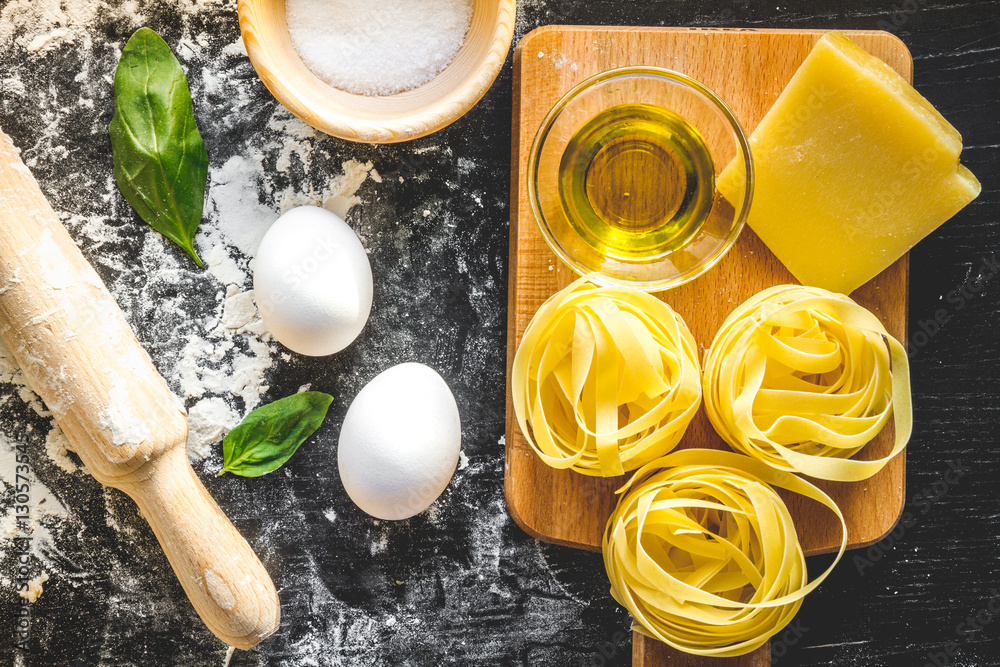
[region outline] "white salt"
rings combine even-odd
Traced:
[[[464,42],[472,17],[472,0],[286,0],[286,9],[289,31],[295,48],[309,69],[332,86],[355,94],[374,95],[389,95],[415,88],[431,80],[453,60]]]

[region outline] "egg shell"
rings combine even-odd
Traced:
[[[303,206],[288,211],[269,228],[262,240],[255,258],[254,277],[255,299],[264,324],[275,339],[294,352],[311,356],[325,356],[341,351],[353,342],[362,331],[370,315],[373,296],[373,277],[367,253],[351,227],[337,215],[319,207]]]
[[[457,469],[461,445],[461,425],[459,412],[453,395],[444,379],[433,369],[419,363],[404,363],[382,372],[362,389],[349,407],[341,431],[338,450],[338,465],[341,478],[347,493],[360,509],[377,518],[389,520],[407,519],[426,510],[444,491]]]

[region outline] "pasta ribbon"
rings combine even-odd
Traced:
[[[511,377],[513,405],[518,423],[528,442],[545,463],[555,468],[569,468],[591,476],[616,476],[635,469],[675,448],[701,402],[701,384],[696,342],[681,317],[658,298],[632,288],[617,286],[598,286],[585,276],[549,298],[532,318],[515,355]]]
[[[705,409],[716,431],[735,449],[763,461],[777,469],[835,481],[857,481],[873,476],[906,447],[913,427],[908,362],[904,348],[871,313],[846,296],[811,287],[788,285],[766,289],[737,308],[724,322],[706,357],[704,380]],[[883,428],[894,415],[895,442],[891,452],[884,458],[873,460],[852,460]]]
[[[686,653],[704,656],[733,657],[754,651],[783,629],[799,609],[805,596],[821,583],[839,561],[847,545],[847,527],[841,511],[827,494],[796,475],[776,470],[758,460],[732,452],[698,449],[676,451],[641,468],[618,493],[623,494],[607,525],[602,544],[604,561],[613,597],[633,614],[633,629]],[[798,493],[824,505],[840,519],[842,537],[837,558],[824,572],[809,583],[803,551],[787,507],[774,487]]]

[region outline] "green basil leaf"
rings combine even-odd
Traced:
[[[276,470],[290,458],[304,441],[320,427],[333,400],[333,396],[320,392],[302,392],[271,403],[254,410],[235,428],[227,434],[223,443],[224,465],[218,476],[228,472],[246,477],[257,477]]]
[[[115,179],[122,194],[143,220],[183,248],[199,265],[204,266],[193,246],[193,238],[202,218],[207,180],[208,156],[194,118],[192,100],[186,76],[169,47],[157,33],[148,28],[141,28],[127,42],[116,70],[114,80],[115,111],[110,127]]]

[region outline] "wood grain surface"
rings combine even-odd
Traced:
[[[749,654],[733,658],[708,658],[686,654],[674,650],[661,642],[638,633],[633,633],[633,649],[632,653],[633,667],[769,667],[771,663],[771,648],[769,644]]]
[[[509,388],[510,363],[526,327],[542,301],[577,277],[561,264],[542,239],[529,207],[524,171],[531,143],[546,113],[567,90],[590,76],[617,67],[642,64],[669,68],[688,74],[714,89],[729,105],[750,134],[825,30],[745,30],[657,28],[603,28],[548,26],[529,33],[515,49],[512,148],[512,183],[508,327],[508,371],[505,494],[512,517],[523,530],[543,541],[589,550],[600,551],[601,536],[614,504],[614,491],[625,478],[599,479],[547,467],[530,449],[514,419]],[[748,227],[733,248],[715,268],[690,283],[659,295],[685,318],[703,354],[725,317],[741,303],[767,286],[797,282]],[[905,492],[905,451],[870,480],[853,484],[822,482],[818,484],[838,502],[848,523],[850,546],[861,547],[878,541],[893,528],[903,508]],[[894,337],[906,341],[908,259],[906,255],[851,296],[877,315]],[[791,494],[785,495],[807,554],[827,553],[839,546],[839,526],[827,510]],[[892,34],[876,31],[847,31],[848,36],[912,81],[912,61],[905,45]],[[664,646],[636,635],[633,649],[634,664],[686,664]],[[680,447],[726,448],[701,410],[690,426]],[[870,446],[869,457],[884,456],[892,448],[893,430],[890,424]],[[729,665],[769,664],[770,654],[766,646],[740,662]]]

